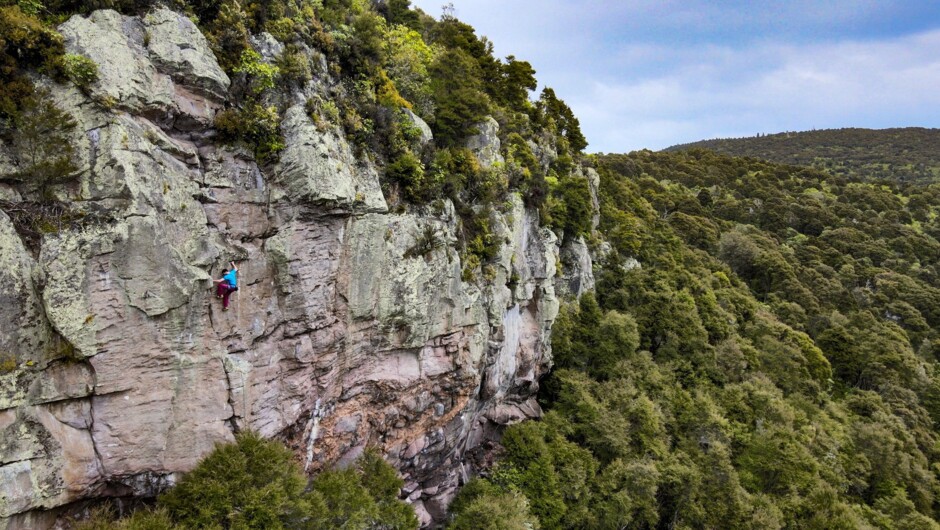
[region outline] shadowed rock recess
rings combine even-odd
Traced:
[[[340,128],[317,129],[302,104],[330,81],[325,73],[294,95],[281,123],[285,146],[277,163],[261,169],[248,152],[221,144],[212,130],[213,115],[223,107],[230,83],[198,29],[185,17],[163,7],[138,18],[106,10],[71,18],[60,27],[68,51],[85,55],[98,64],[100,78],[83,92],[71,85],[45,83],[56,105],[74,115],[77,181],[54,188],[58,198],[95,219],[44,234],[39,245],[29,245],[16,230],[12,218],[0,211],[0,353],[13,356],[16,367],[0,373],[0,515],[6,528],[45,527],[77,501],[110,497],[153,496],[171,485],[219,443],[233,440],[234,431],[249,429],[286,441],[311,470],[357,457],[366,446],[377,445],[406,478],[405,494],[425,524],[442,517],[458,485],[474,472],[502,426],[541,414],[534,397],[539,379],[551,365],[549,334],[559,306],[555,283],[576,294],[594,285],[584,241],[562,253],[558,239],[516,195],[492,220],[492,230],[501,242],[493,273],[473,282],[464,282],[457,247],[457,216],[449,202],[435,214],[390,214],[373,163],[350,146]],[[239,261],[240,287],[226,313],[212,295],[212,280],[231,259]],[[469,145],[491,164],[500,161],[493,119]],[[444,242],[421,257],[408,252],[429,226]],[[556,264],[568,256],[578,263],[557,279]],[[0,198],[17,200],[12,188],[0,184]]]

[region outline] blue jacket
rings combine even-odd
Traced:
[[[231,270],[223,276],[223,280],[227,282],[231,287],[237,287],[237,271]]]

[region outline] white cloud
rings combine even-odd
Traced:
[[[940,30],[901,38],[875,42],[843,42],[797,46],[767,44],[747,49],[686,50],[684,58],[665,75],[615,82],[595,82],[568,101],[579,117],[593,150],[612,152],[648,147],[654,149],[700,139],[815,128],[913,126],[937,126],[940,122],[940,66]]]

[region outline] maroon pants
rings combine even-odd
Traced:
[[[229,304],[229,300],[231,293],[235,291],[228,283],[223,281],[217,285],[217,290],[216,295],[222,297],[223,308],[227,309]]]

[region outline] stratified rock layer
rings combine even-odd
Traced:
[[[7,215],[0,213],[0,361],[10,359],[0,374],[0,514],[8,528],[49,526],[51,510],[79,500],[113,496],[151,496],[170,485],[219,443],[230,441],[237,430],[250,429],[291,443],[310,470],[355,458],[368,445],[378,445],[407,478],[406,494],[425,523],[440,517],[481,447],[498,437],[500,426],[541,414],[534,399],[538,378],[550,368],[549,332],[559,307],[554,291],[559,242],[515,196],[490,220],[494,234],[503,244],[484,281],[463,282],[453,208],[447,201],[437,214],[389,214],[372,161],[356,157],[340,130],[319,131],[299,104],[288,109],[282,124],[286,147],[278,163],[266,172],[244,153],[213,143],[209,128],[230,84],[191,21],[164,8],[138,19],[106,10],[68,20],[61,28],[69,50],[94,59],[102,76],[86,93],[48,82],[55,103],[75,116],[79,184],[56,188],[54,193],[77,209],[96,213],[95,222],[45,234],[37,252],[28,251]],[[231,259],[239,262],[240,287],[226,313],[213,295],[211,281]],[[494,120],[470,143],[489,166],[500,160]],[[14,191],[5,188],[3,197],[18,200]]]

